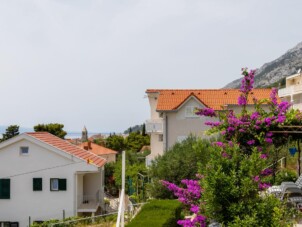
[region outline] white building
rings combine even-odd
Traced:
[[[177,142],[179,142],[185,139],[191,134],[200,137],[205,137],[205,132],[210,128],[204,124],[207,121],[215,121],[215,119],[203,116],[202,117],[198,116],[194,112],[196,108],[202,108],[206,107],[214,109],[216,111],[221,111],[231,109],[236,112],[240,111],[241,109],[237,104],[240,93],[239,89],[217,89],[195,90],[180,90],[158,89],[148,89],[146,92],[149,100],[150,108],[150,119],[146,121],[146,131],[151,135],[151,154],[147,157],[146,162],[147,166],[158,155],[162,155],[164,151],[169,149]],[[270,98],[271,89],[253,89],[248,104],[249,104],[248,108],[253,108],[253,98],[259,99]],[[217,122],[220,119],[216,119]]]
[[[299,73],[286,77],[286,84],[285,88],[279,89],[278,94],[281,99],[292,103],[293,104],[293,108],[296,109],[302,110],[302,74],[300,71]]]
[[[94,214],[103,203],[104,177],[104,166],[106,160],[92,153],[82,149],[46,132],[38,132],[36,133],[25,133],[17,136],[4,142],[0,143],[0,226],[7,226],[8,223],[15,223],[22,227],[29,226],[29,220],[34,221],[43,221],[51,219],[62,219],[64,214],[66,218],[72,216],[80,215],[84,213]]]

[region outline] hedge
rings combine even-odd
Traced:
[[[144,205],[139,213],[127,226],[128,227],[137,227],[146,226],[150,227],[154,226],[159,227],[175,227],[180,225],[177,225],[177,220],[181,219],[181,212],[182,206],[180,202],[176,200],[153,200],[149,202],[150,203]]]

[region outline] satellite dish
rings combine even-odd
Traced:
[[[299,74],[301,72],[301,68],[299,68],[297,73]]]

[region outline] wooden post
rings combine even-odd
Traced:
[[[29,215],[29,227],[31,226],[31,217]]]

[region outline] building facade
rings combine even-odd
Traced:
[[[241,110],[237,103],[241,92],[237,89],[218,89],[196,90],[179,90],[157,89],[149,89],[146,91],[150,106],[150,118],[146,122],[146,132],[150,134],[151,140],[151,153],[146,160],[146,165],[150,165],[151,161],[157,156],[162,154],[176,143],[186,139],[190,134],[199,137],[205,138],[209,137],[204,133],[210,128],[204,123],[208,121],[219,121],[219,119],[215,119],[203,116],[199,116],[195,114],[196,109],[207,107],[219,111],[232,110],[237,113]],[[258,100],[270,97],[271,89],[254,89],[251,93],[251,97],[248,103],[248,108],[253,109],[253,100],[254,98]]]
[[[300,72],[285,78],[287,79],[286,80],[285,83],[285,88],[283,88],[279,89],[278,94],[281,99],[285,101],[291,102],[294,109],[297,109],[302,110],[302,73]]]
[[[61,220],[63,216],[67,217],[80,215],[84,213],[94,214],[103,205],[104,179],[104,167],[106,160],[80,148],[64,140],[45,132],[37,133],[24,133],[4,142],[0,143],[0,226],[6,224],[13,223],[22,227],[29,225],[29,221],[45,221],[51,219],[57,219]]]

